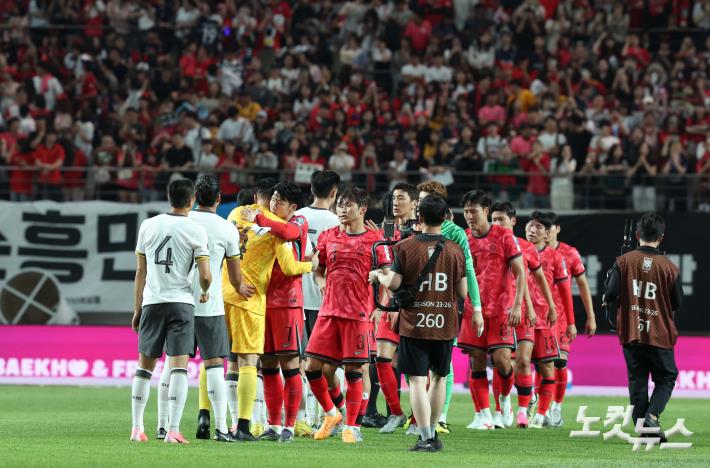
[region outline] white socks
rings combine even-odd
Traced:
[[[235,371],[228,371],[225,378],[226,384],[226,394],[232,425],[236,425],[238,421],[238,401],[237,390],[239,373]]]
[[[304,393],[303,400],[305,404],[306,421],[312,426],[318,421],[318,416],[319,406],[317,401],[315,397],[311,391],[310,386],[304,377],[304,382],[303,389]]]
[[[264,424],[266,420],[265,414],[264,393],[264,389],[263,378],[259,375],[257,379],[257,388],[254,405],[252,417],[252,423],[259,424]]]
[[[143,422],[144,413],[150,390],[150,380],[152,376],[152,373],[144,369],[138,368],[133,379],[132,390],[132,427],[141,431],[144,432],[144,420]]]
[[[206,372],[208,397],[212,406],[216,429],[225,435],[227,432],[226,416],[227,410],[227,390],[224,377],[224,369],[223,365],[217,365],[206,368]]]
[[[179,433],[179,427],[187,396],[188,383],[187,378],[187,369],[183,368],[173,368],[170,372],[170,380],[168,393],[169,395],[169,431]]]
[[[169,417],[169,396],[170,370],[169,361],[167,358],[164,362],[163,369],[160,378],[158,389],[158,428],[168,429]]]

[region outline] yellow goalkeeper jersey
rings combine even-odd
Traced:
[[[250,298],[246,298],[233,289],[229,281],[226,267],[222,269],[222,280],[224,301],[260,315],[264,315],[266,307],[266,295],[274,264],[277,259],[282,270],[288,277],[306,273],[311,271],[311,262],[296,262],[290,244],[266,231],[260,232],[251,229],[254,223],[245,221],[242,217],[242,212],[245,206],[234,208],[227,219],[238,227],[242,252],[241,269],[243,280],[255,287],[256,291]],[[249,208],[261,210],[263,215],[272,220],[285,223],[286,222],[258,205],[248,205]]]

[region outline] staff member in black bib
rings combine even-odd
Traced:
[[[680,309],[683,293],[678,267],[660,252],[658,248],[664,237],[665,222],[658,213],[646,213],[637,223],[636,235],[640,247],[617,258],[605,284],[605,302],[609,304],[616,303],[616,327],[627,365],[630,402],[634,406],[633,413],[634,422],[642,418],[646,427],[660,427],[659,418],[671,396],[678,373],[674,356],[674,346],[677,340],[677,330],[673,318]],[[649,400],[648,393],[648,383],[649,373],[656,386]],[[660,431],[661,442],[665,441],[665,435]]]
[[[442,443],[436,436],[435,430],[445,399],[445,379],[449,372],[454,339],[458,332],[457,299],[466,297],[468,292],[463,252],[457,244],[441,236],[441,225],[445,219],[448,209],[445,201],[440,196],[430,195],[419,203],[419,218],[421,233],[399,242],[394,249],[394,265],[386,275],[380,270],[371,271],[370,279],[373,283],[377,281],[395,293],[395,299],[400,307],[399,316],[393,320],[400,334],[399,363],[402,372],[409,377],[410,399],[414,415],[421,432],[419,440],[411,450],[434,452],[442,449]],[[427,395],[427,379],[431,372],[430,388]]]

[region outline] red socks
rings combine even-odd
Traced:
[[[512,367],[506,375],[501,374],[497,367],[494,371],[493,380],[492,384],[496,411],[501,411],[501,408],[499,399],[500,395],[506,396],[510,395],[514,380]]]
[[[387,404],[392,414],[397,415],[403,415],[400,403],[397,384],[397,379],[392,366],[392,360],[390,359],[377,357],[376,360],[376,367],[380,385],[380,389],[384,395]]]
[[[568,374],[566,366],[565,368],[555,368],[555,377],[556,385],[555,383],[554,401],[561,404],[564,398],[568,381]]]
[[[263,381],[264,385],[264,398],[267,410],[268,422],[271,425],[276,425],[280,426],[282,422],[282,410],[284,398],[284,389],[279,368],[262,368]]]
[[[478,413],[480,412],[480,405],[477,398],[476,389],[473,377],[469,374],[468,382],[470,394],[475,408],[475,412]]]
[[[518,406],[520,407],[527,408],[530,403],[533,384],[533,379],[532,375],[525,375],[515,374],[515,384],[517,389],[518,397]]]
[[[367,409],[369,402],[369,394],[363,392],[363,395],[359,411],[357,417],[355,426],[359,427],[362,425],[362,421],[367,411]]]
[[[495,411],[501,411],[501,407],[499,399],[501,392],[501,378],[499,372],[495,368],[493,374],[492,386],[495,404]]]
[[[476,395],[475,397],[477,400],[481,410],[488,409],[490,408],[489,393],[489,385],[486,370],[478,372],[473,372],[471,373],[473,384],[474,391]]]
[[[328,385],[326,380],[321,371],[316,371],[306,372],[306,376],[309,382],[310,387],[313,394],[325,412],[328,412],[335,407],[330,395],[329,394]],[[340,392],[338,388],[338,393]]]
[[[361,408],[363,397],[363,387],[362,372],[351,372],[345,372],[347,382],[346,401],[346,426],[355,426]]]
[[[284,426],[291,428],[295,426],[299,408],[301,402],[303,389],[303,383],[298,368],[288,370],[283,371],[285,382],[283,395],[284,399],[285,419]]]
[[[542,379],[537,413],[542,415],[546,415],[550,405],[553,396],[555,385],[555,380],[551,379]]]
[[[328,392],[331,399],[335,406],[339,409],[343,407],[345,403],[345,401],[339,386],[332,389],[329,389]]]
[[[540,372],[536,372],[535,379],[535,393],[539,395],[541,391],[542,375]]]

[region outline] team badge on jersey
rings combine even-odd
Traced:
[[[648,257],[644,257],[643,259],[642,266],[642,270],[646,272],[650,272],[653,263],[653,259]]]

